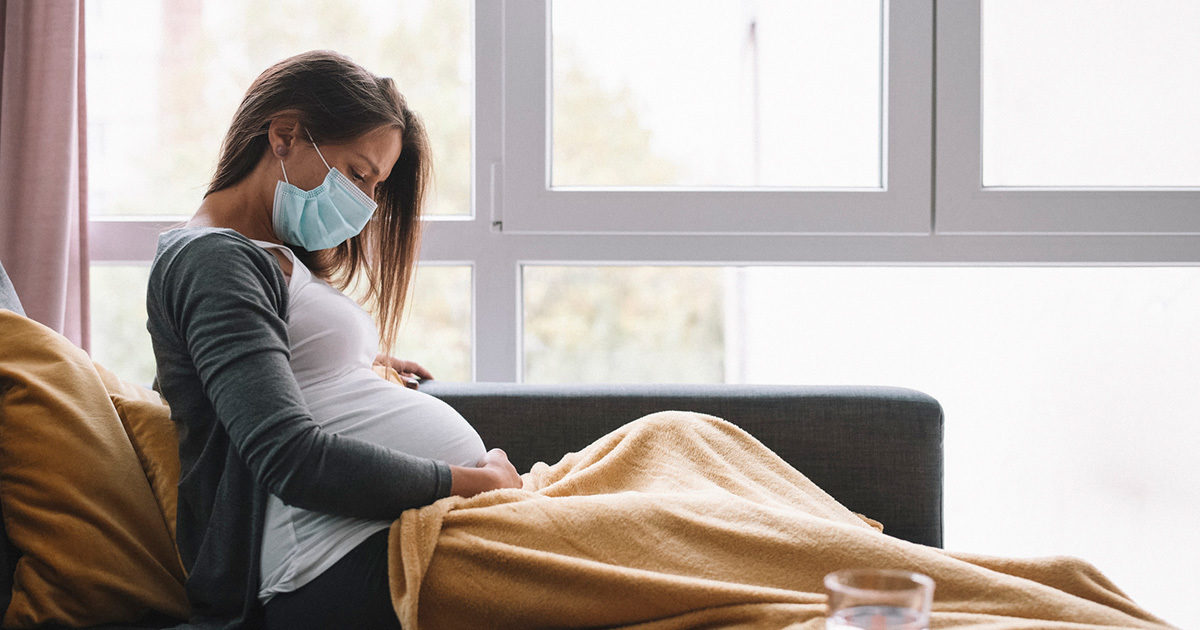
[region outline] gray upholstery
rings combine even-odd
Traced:
[[[520,472],[526,472],[536,461],[557,462],[566,452],[578,450],[624,423],[653,412],[672,409],[702,412],[723,418],[747,431],[849,508],[884,523],[885,533],[921,544],[940,547],[942,540],[943,415],[937,400],[914,390],[880,387],[755,386],[747,385],[568,385],[548,386],[490,383],[457,383],[429,381],[420,388],[452,405],[478,430],[488,448],[502,447]]]
[[[13,311],[21,315],[25,315],[24,311],[13,286],[1,263],[0,265],[0,308]]]

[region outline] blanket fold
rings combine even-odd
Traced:
[[[625,627],[652,630],[683,628],[824,628],[823,575],[838,569],[866,566],[919,571],[936,580],[933,627],[1016,628],[1164,628],[1165,624],[1134,604],[1091,565],[1073,558],[1018,560],[946,552],[882,534],[871,520],[852,513],[743,430],[721,419],[687,412],[663,412],[635,420],[551,465],[539,463],[523,476],[523,488],[488,492],[471,498],[449,497],[422,508],[407,511],[392,525],[389,542],[389,572],[393,604],[404,628],[512,628]]]

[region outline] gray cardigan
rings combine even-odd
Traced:
[[[267,492],[280,497],[285,503],[316,511],[372,519],[396,519],[406,509],[426,505],[449,494],[452,482],[449,465],[324,431],[310,417],[290,366],[287,330],[288,289],[275,258],[243,236],[229,229],[181,228],[162,234],[150,274],[147,296],[148,325],[156,359],[158,389],[169,404],[180,438],[180,477],[177,516],[178,548],[188,574],[187,589],[195,623],[226,628],[258,625],[260,609],[257,599],[260,549]]]

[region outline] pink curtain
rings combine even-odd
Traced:
[[[83,348],[89,349],[85,117],[83,0],[0,0],[0,245],[0,262],[9,274],[28,316],[58,331]]]

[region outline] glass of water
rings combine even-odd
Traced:
[[[827,630],[842,629],[887,630],[929,630],[934,581],[926,575],[907,571],[878,569],[848,569],[827,574],[824,579],[828,600]]]

